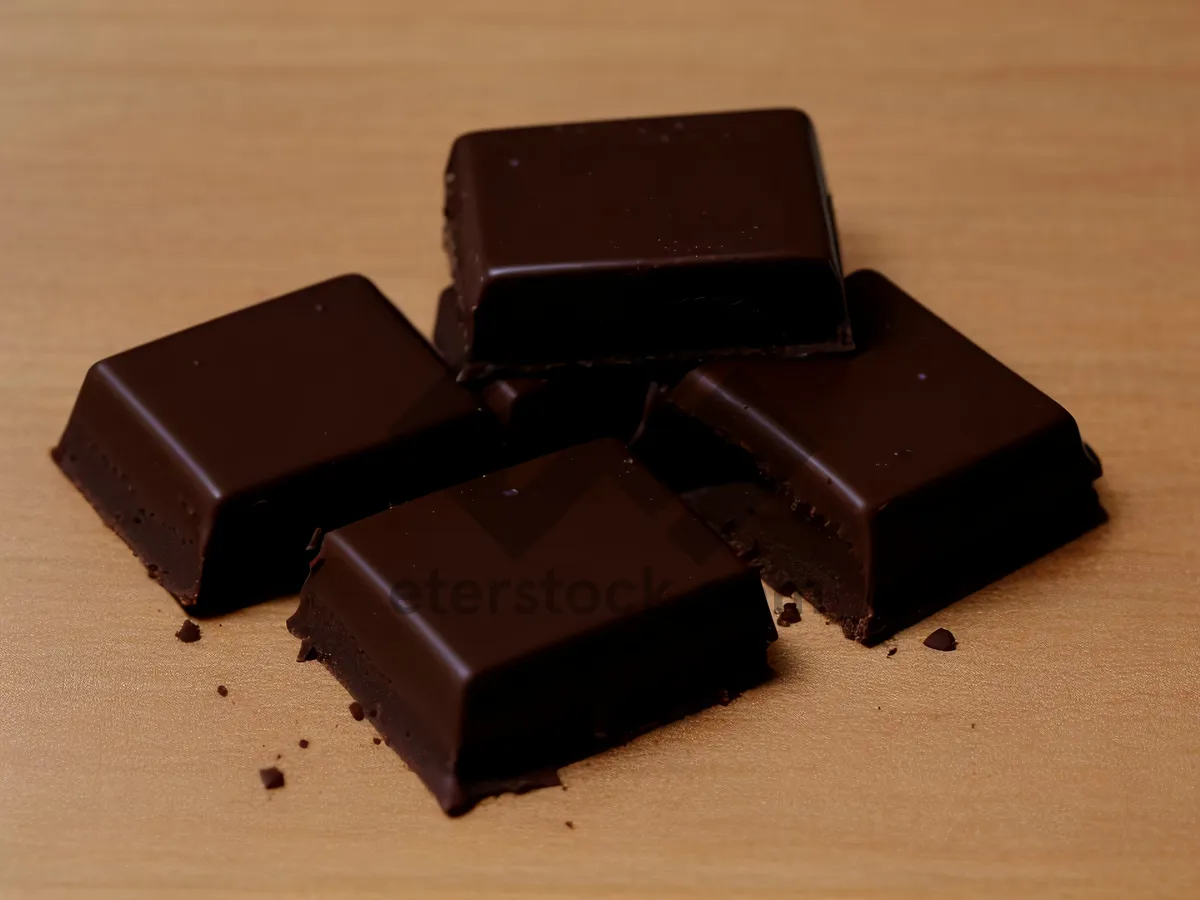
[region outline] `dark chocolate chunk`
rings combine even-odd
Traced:
[[[567,820],[564,824],[568,829],[572,829],[573,830],[575,826],[574,825],[573,821]]]
[[[377,737],[373,737],[372,740],[375,745],[377,745],[381,744],[382,740],[381,738]]]
[[[362,704],[357,701],[354,701],[349,704],[349,710],[355,721],[362,721],[365,716]]]
[[[888,650],[886,655],[890,658],[896,654],[898,649],[897,647],[893,647]]]
[[[726,354],[798,355],[818,349],[850,346],[836,235],[815,133],[807,115],[791,108],[485,131],[462,135],[453,144],[446,172],[445,244],[460,303],[464,365],[460,378],[536,374],[557,366],[657,359],[692,360]]]
[[[796,603],[785,603],[776,620],[777,625],[785,627],[801,622],[801,616],[800,611]]]
[[[847,636],[871,644],[1099,524],[1106,518],[1091,483],[1102,474],[1098,461],[1082,441],[1075,420],[1060,406],[875,272],[863,271],[847,278],[847,294],[859,349],[855,353],[782,361],[755,360],[706,364],[690,372],[653,410],[634,448],[668,484],[685,492],[690,507],[760,568],[765,581],[780,592],[798,591],[842,625]]]
[[[222,684],[217,686],[217,693],[222,697],[228,696],[228,690],[226,686]]]
[[[194,622],[186,619],[175,635],[181,642],[188,643],[199,641],[201,638],[201,631],[198,625]]]
[[[322,660],[362,704],[378,711],[376,726],[451,814],[462,813],[487,794],[561,784],[553,769],[758,683],[768,673],[764,650],[775,632],[757,573],[744,567],[614,440],[603,440],[555,453],[391,509],[325,535],[321,565],[306,583],[289,629],[320,648]],[[709,548],[700,560],[693,550],[702,542]],[[691,528],[684,550],[677,534]]]
[[[952,632],[944,628],[938,628],[923,640],[924,646],[939,651],[954,651],[957,646],[957,642]]]
[[[193,613],[207,614],[299,589],[308,570],[304,548],[317,528],[332,528],[495,467],[493,421],[412,326],[364,277],[345,276],[236,312],[105,359],[90,368],[53,458],[112,528],[128,543],[159,582]]]
[[[297,743],[301,749],[307,749],[310,742],[306,739],[302,739]]]
[[[479,398],[501,422],[513,456],[524,459],[605,436],[629,439],[640,424],[652,384],[673,381],[683,374],[679,367],[630,365],[561,371],[549,378],[515,378],[485,383],[476,387]],[[452,370],[459,371],[465,354],[464,333],[454,288],[448,288],[440,295],[433,341]]]
[[[275,766],[258,770],[264,787],[268,790],[282,788],[285,784],[284,773]]]

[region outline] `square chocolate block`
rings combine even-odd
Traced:
[[[1082,441],[1075,421],[1063,408],[874,271],[852,274],[845,282],[858,349],[852,354],[788,361],[719,362],[693,369],[652,413],[636,449],[674,488],[687,492],[685,500],[745,557],[754,559],[768,584],[785,593],[799,590],[857,640],[874,642],[1091,528],[1105,518],[1091,483],[1102,474],[1098,461]]]
[[[487,470],[496,464],[495,424],[410,323],[365,277],[344,276],[236,312],[102,360],[89,369],[61,441],[51,454],[60,467],[167,590],[194,614],[210,613],[298,590],[307,572],[306,548],[316,528],[329,529]]]
[[[602,440],[558,452],[404,504],[327,534],[289,628],[321,658],[450,814],[463,813],[483,796],[546,784],[553,769],[754,685],[767,675],[766,646],[776,635],[757,573],[739,563],[723,544],[613,440]]]
[[[692,360],[730,354],[796,356],[818,349],[844,349],[850,346],[836,233],[815,134],[809,118],[799,110],[775,109],[484,131],[460,136],[452,147],[446,173],[445,242],[464,323],[465,359],[460,379],[540,373],[557,366],[661,360]]]

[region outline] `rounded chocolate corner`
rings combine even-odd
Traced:
[[[790,106],[786,106],[768,109],[764,111],[788,116],[797,119],[803,128],[809,132],[815,132],[815,127],[811,117],[803,110],[798,107]]]
[[[358,272],[352,272],[336,276],[324,282],[324,286],[339,286],[364,290],[383,296],[382,292],[372,279]]]
[[[861,281],[883,283],[889,286],[896,287],[895,283],[891,281],[888,277],[879,271],[873,268],[862,268],[856,270],[845,276],[844,280],[848,291],[852,281],[856,283]]]

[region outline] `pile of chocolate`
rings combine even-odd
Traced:
[[[338,277],[107,358],[90,368],[53,459],[190,615],[212,615],[277,595],[302,592],[289,628],[302,641],[300,657],[322,659],[451,815],[492,794],[547,784],[557,767],[751,687],[768,676],[767,645],[777,635],[761,581],[783,595],[801,594],[854,639],[870,645],[1103,521],[1093,484],[1101,470],[1067,411],[873,271],[843,277],[836,228],[811,121],[792,109],[484,131],[457,139],[446,170],[445,241],[454,283],[440,297],[434,349],[369,280]]]

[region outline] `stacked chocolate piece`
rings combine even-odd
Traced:
[[[1092,483],[1101,471],[1068,412],[877,274],[861,271],[843,279],[833,212],[810,119],[791,109],[478,132],[455,141],[446,173],[445,243],[454,280],[439,300],[434,349],[367,279],[350,275],[295,292],[100,361],[90,370],[53,459],[186,610],[202,616],[299,590],[302,601],[287,625],[302,641],[300,658],[321,658],[452,815],[490,794],[553,783],[554,768],[753,686],[769,674],[765,650],[776,635],[759,578],[783,594],[798,593],[869,645],[1103,521]]]

